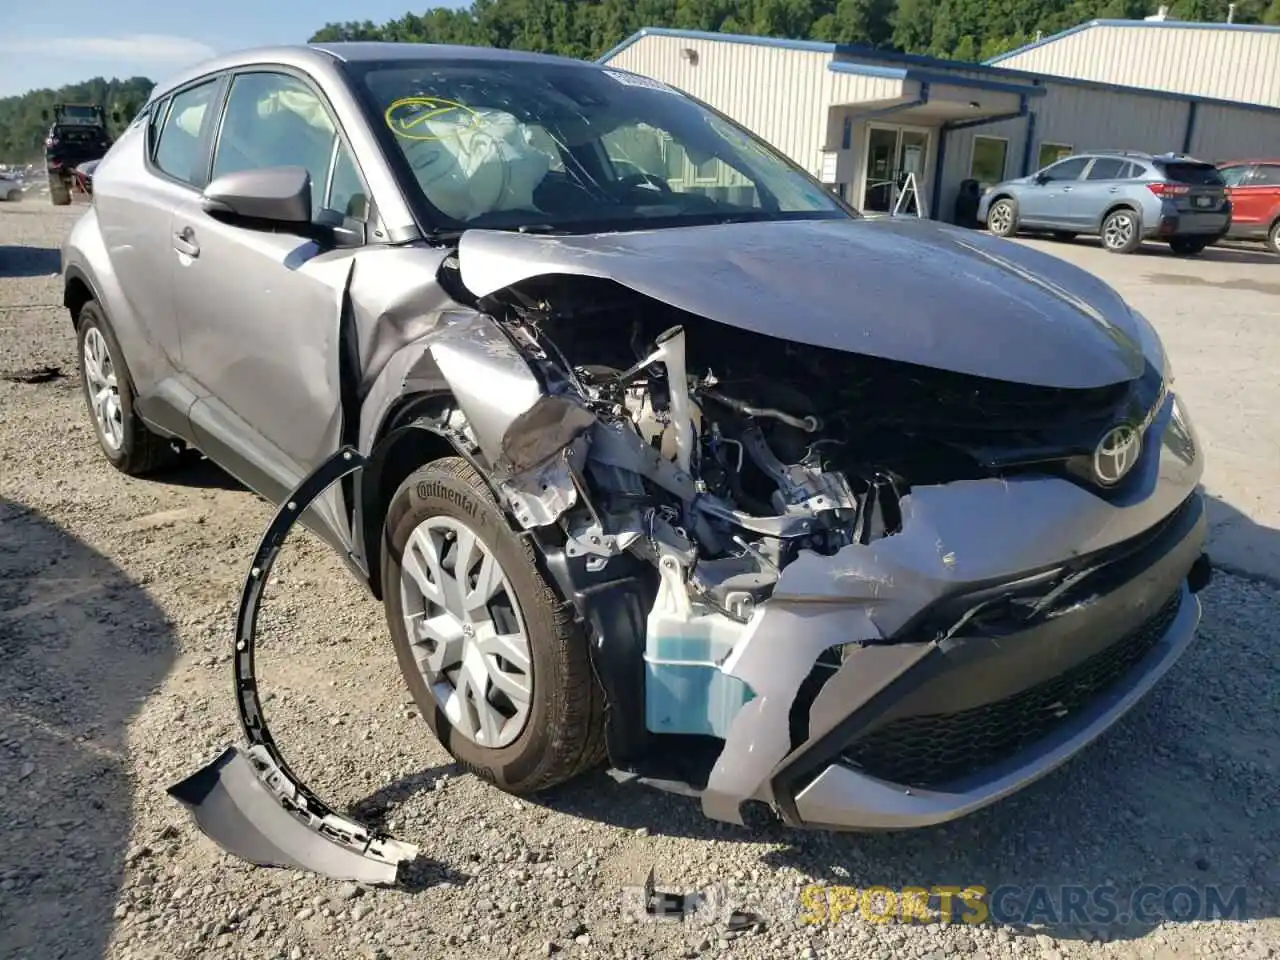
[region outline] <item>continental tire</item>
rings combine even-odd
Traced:
[[[596,765],[604,756],[604,709],[583,630],[537,566],[533,547],[514,533],[483,479],[464,459],[446,458],[423,466],[407,478],[392,497],[385,522],[382,556],[384,606],[399,666],[422,716],[445,748],[465,769],[509,792],[525,795],[559,784]],[[465,553],[477,566],[459,571],[459,557]]]
[[[153,473],[174,462],[178,456],[166,439],[150,431],[134,411],[134,391],[121,349],[98,304],[90,300],[81,309],[77,318],[78,350],[81,386],[88,413],[104,456],[115,468],[128,475],[140,477]]]

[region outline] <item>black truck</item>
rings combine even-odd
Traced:
[[[107,125],[107,115],[103,106],[88,104],[56,104],[52,109],[52,122],[45,141],[45,154],[50,197],[54,205],[70,205],[72,192],[76,185],[75,169],[85,162],[102,159],[112,144]],[[44,111],[45,119],[50,119],[50,111]]]

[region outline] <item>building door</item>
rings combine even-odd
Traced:
[[[890,213],[908,174],[915,174],[917,189],[925,189],[926,165],[929,155],[931,131],[927,128],[875,123],[868,123],[867,138],[864,158],[861,209],[869,213]]]

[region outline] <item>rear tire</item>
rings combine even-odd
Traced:
[[[1137,214],[1130,209],[1119,209],[1112,212],[1104,219],[1101,230],[1102,246],[1110,253],[1129,254],[1136,250],[1142,243],[1141,227]]]
[[[1280,256],[1280,220],[1277,220],[1271,227],[1267,237],[1266,243],[1271,252]]]
[[[585,631],[538,568],[533,547],[513,532],[482,476],[466,461],[452,456],[423,466],[406,479],[393,496],[386,517],[382,553],[384,607],[400,670],[424,719],[445,748],[466,770],[512,794],[529,794],[560,784],[598,764],[604,755],[604,702],[592,668]],[[474,536],[478,547],[467,552],[497,570],[485,579],[502,583],[484,604],[458,602],[459,590],[479,590],[482,574],[464,575],[465,586],[456,588],[458,570],[449,570],[466,535]],[[513,654],[483,652],[478,637],[500,632]],[[429,591],[419,590],[424,572],[442,602],[424,600]],[[510,698],[505,690],[518,686],[527,691],[526,710],[519,709],[525,692]],[[426,638],[429,634],[457,637],[446,645]],[[406,577],[406,552],[414,558],[407,565],[418,575]],[[411,639],[406,610],[416,626]],[[487,728],[480,715],[489,713],[491,724]],[[430,620],[432,630],[415,629]]]
[[[52,204],[60,206],[65,205],[70,205],[71,201],[71,196],[68,184],[59,176],[49,178],[49,193]]]
[[[150,431],[134,411],[134,391],[121,349],[97,303],[89,300],[81,309],[77,319],[80,377],[86,408],[104,456],[116,469],[129,476],[139,477],[151,474],[173,463],[178,456],[166,439]],[[98,411],[105,408],[106,412],[100,416]],[[101,403],[94,399],[101,396]]]
[[[989,232],[997,237],[1008,238],[1013,236],[1017,233],[1018,220],[1016,203],[1010,198],[1004,197],[996,201],[988,211],[987,220],[987,227]]]
[[[1208,245],[1208,241],[1200,238],[1174,237],[1169,242],[1172,252],[1180,256],[1194,256],[1202,252]]]

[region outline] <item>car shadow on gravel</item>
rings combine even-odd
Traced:
[[[28,278],[58,274],[61,268],[61,254],[59,249],[29,246],[0,245],[0,278]]]
[[[0,846],[0,938],[5,956],[98,958],[106,955],[116,918],[134,815],[134,784],[129,762],[127,725],[143,700],[159,685],[174,663],[176,644],[171,625],[140,586],[95,550],[25,505],[0,498],[0,643],[5,659],[0,672],[0,814],[4,839]]]
[[[175,486],[215,490],[246,491],[247,489],[242,483],[209,460],[192,451],[186,450],[175,465],[154,477],[154,481]]]
[[[1166,243],[1146,240],[1131,256],[1163,258],[1193,264],[1199,261],[1246,265],[1275,266],[1280,273],[1280,257],[1269,252],[1261,244],[1253,245],[1230,243],[1213,245],[1196,255],[1187,257],[1174,254]],[[1054,239],[1052,243],[1066,246],[1089,246],[1102,250],[1101,241],[1095,237],[1079,237],[1071,239]],[[1045,240],[1050,238],[1034,234],[1035,239]]]

